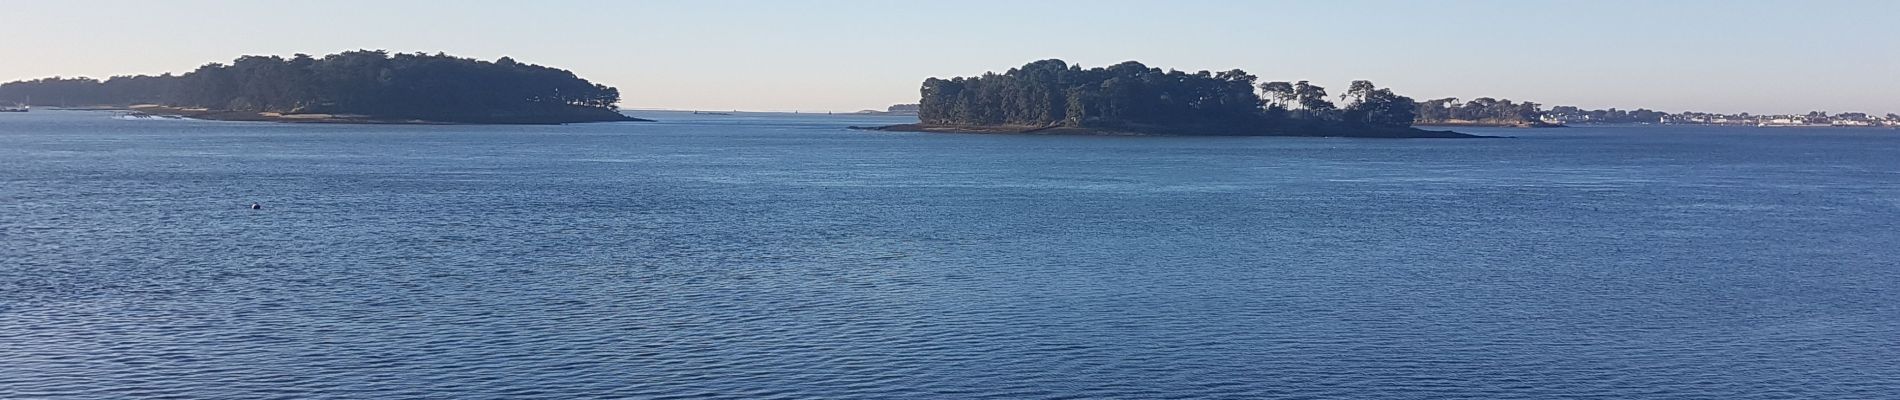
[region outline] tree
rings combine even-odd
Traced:
[[[1395,94],[1391,90],[1378,88],[1368,81],[1353,81],[1347,94],[1341,97],[1351,101],[1342,114],[1343,122],[1359,125],[1382,127],[1406,127],[1412,125],[1417,118],[1419,107],[1413,99]]]
[[[1275,81],[1260,84],[1260,89],[1271,97],[1273,105],[1283,108],[1290,108],[1293,102],[1296,98],[1294,86],[1291,83],[1283,81]]]
[[[1341,101],[1346,103],[1349,107],[1366,100],[1376,88],[1370,81],[1362,80],[1356,80],[1350,83],[1348,91],[1340,95]]]
[[[1293,85],[1294,98],[1299,107],[1299,114],[1301,118],[1312,119],[1327,119],[1335,106],[1326,100],[1328,95],[1323,87],[1311,84],[1307,81],[1299,81]]]

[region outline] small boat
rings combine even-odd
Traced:
[[[11,107],[0,107],[0,112],[29,112],[30,110],[31,97],[27,96],[25,102],[17,103]]]

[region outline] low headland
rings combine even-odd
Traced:
[[[1053,59],[1033,62],[1000,74],[990,72],[978,77],[931,78],[922,82],[919,123],[876,127],[855,127],[864,130],[953,133],[1102,135],[1367,137],[1371,138],[1475,138],[1484,136],[1412,128],[1417,105],[1412,99],[1363,81],[1355,81],[1342,98],[1348,102],[1343,108],[1330,102],[1324,89],[1307,81],[1256,83],[1257,77],[1240,70],[1190,73],[1149,67],[1135,61],[1088,69]],[[1264,100],[1256,89],[1272,97]]]
[[[587,81],[566,70],[518,62],[508,57],[487,61],[436,54],[393,54],[382,51],[354,51],[320,57],[299,54],[289,58],[274,56],[243,56],[229,64],[211,63],[185,74],[118,76],[105,80],[56,77],[0,84],[0,100],[47,107],[133,110],[134,115],[168,116],[210,120],[318,123],[414,124],[556,124],[598,122],[645,121],[618,112],[619,90]]]

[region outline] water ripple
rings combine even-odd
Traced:
[[[684,123],[561,127],[360,127],[174,122],[158,125],[48,112],[54,123],[0,121],[0,398],[978,398],[982,399],[1209,398],[1900,398],[1900,281],[1893,273],[1899,139],[1870,135],[1770,136],[1725,131],[1654,135],[1581,128],[1505,141],[1472,142],[1233,138],[1106,138],[861,134],[838,129],[838,120],[790,118],[758,126]],[[1783,155],[1833,153],[1828,160]]]

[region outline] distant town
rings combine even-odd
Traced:
[[[1770,127],[1779,126],[1829,126],[1852,127],[1893,127],[1900,128],[1900,115],[1890,113],[1883,116],[1877,116],[1864,113],[1844,113],[1836,115],[1829,115],[1824,112],[1815,112],[1804,115],[1757,115],[1743,114],[1729,115],[1706,113],[1688,112],[1664,116],[1661,122],[1667,124],[1747,125]]]
[[[1607,109],[1588,110],[1573,106],[1557,106],[1546,109],[1539,103],[1481,97],[1469,100],[1453,98],[1435,99],[1417,102],[1417,108],[1415,124],[1431,126],[1493,126],[1548,127],[1583,124],[1655,124],[1781,127],[1879,127],[1900,128],[1900,114],[1891,113],[1880,115],[1858,112],[1834,114],[1823,111],[1815,111],[1798,115],[1721,114],[1700,112],[1671,113],[1644,109],[1629,110]]]
[[[1827,112],[1816,111],[1800,115],[1757,115],[1748,113],[1724,114],[1697,112],[1670,113],[1642,110],[1626,112],[1610,109],[1607,115],[1601,110],[1584,111],[1573,107],[1556,107],[1540,115],[1540,121],[1555,124],[1625,123],[1642,123],[1692,125],[1717,125],[1773,127],[1887,127],[1900,128],[1900,114],[1888,113],[1883,116],[1858,112],[1851,112],[1831,115]]]

